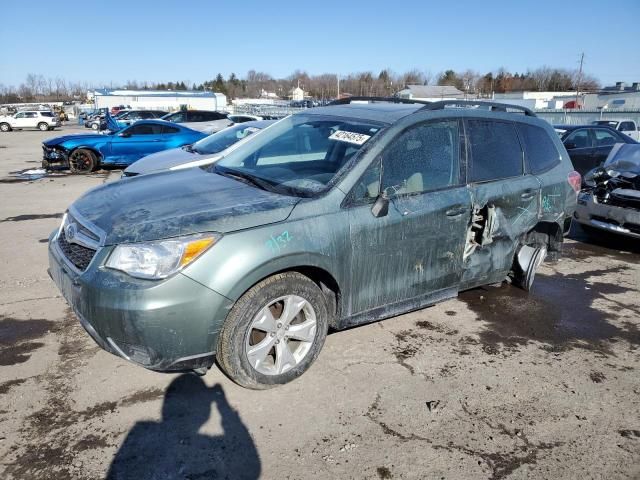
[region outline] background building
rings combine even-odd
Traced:
[[[444,100],[461,99],[465,99],[465,94],[454,86],[413,85],[407,85],[404,89],[399,91],[396,95],[401,98],[411,99],[415,100],[434,101]]]
[[[108,108],[121,105],[129,106],[134,109],[150,109],[177,110],[181,108],[211,110],[224,110],[227,105],[227,99],[224,94],[207,91],[199,91],[133,90],[121,89],[117,90],[103,89],[97,89],[91,92],[96,108]]]

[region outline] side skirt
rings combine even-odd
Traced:
[[[341,318],[338,324],[338,329],[342,329],[365,324],[418,310],[457,296],[458,292],[458,287],[453,287],[440,290],[399,302],[378,307],[346,317]]]

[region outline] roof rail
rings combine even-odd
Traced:
[[[396,97],[387,97],[365,96],[350,96],[330,102],[327,106],[342,105],[351,103],[355,101],[361,101],[394,103],[411,104],[418,104],[429,105],[433,102],[422,100],[416,100],[404,98]]]
[[[529,108],[517,105],[486,101],[464,100],[444,100],[442,101],[432,102],[427,104],[420,110],[440,110],[446,108],[447,106],[462,107],[482,106],[489,107],[489,111],[497,111],[506,112],[510,109],[515,110],[519,110],[527,116],[537,117],[537,115],[531,110]]]

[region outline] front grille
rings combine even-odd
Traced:
[[[68,260],[77,268],[82,271],[86,270],[86,269],[95,255],[96,251],[90,248],[74,243],[68,243],[65,236],[64,229],[61,229],[57,241],[60,248]]]

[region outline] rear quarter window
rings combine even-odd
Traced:
[[[40,115],[44,117],[52,117],[55,115],[51,112],[41,112]]]
[[[551,168],[560,162],[560,154],[556,148],[555,145],[545,129],[533,125],[519,124],[517,127],[524,145],[525,151],[525,156],[529,172],[534,174],[541,173]]]
[[[513,124],[490,120],[468,120],[467,125],[467,137],[471,152],[471,161],[470,178],[472,182],[479,182],[519,176],[523,174],[523,153]]]

